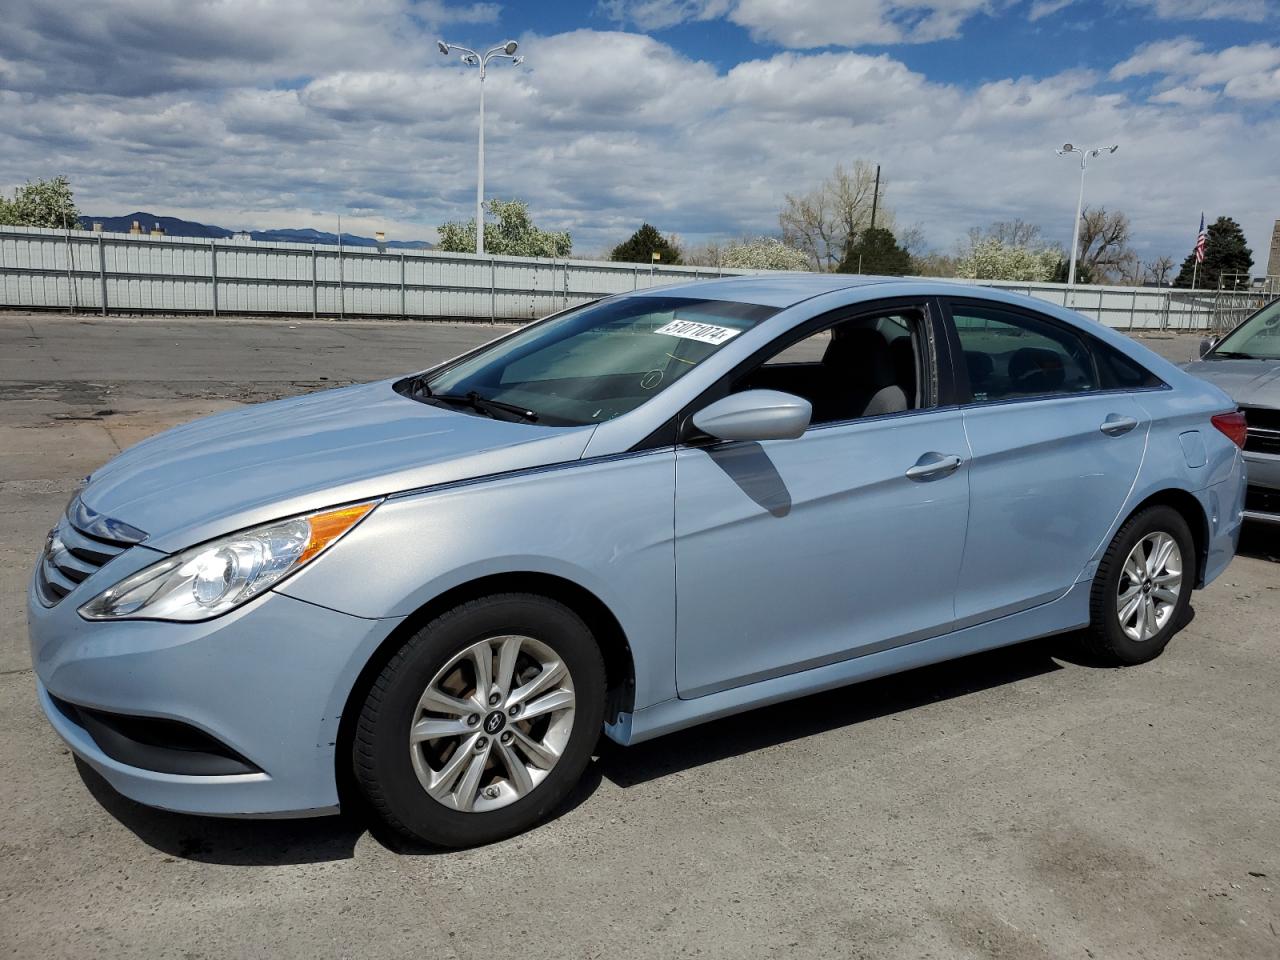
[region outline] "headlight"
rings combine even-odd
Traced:
[[[265,591],[312,560],[351,529],[377,505],[374,501],[275,522],[217,539],[166,558],[122,580],[81,607],[78,612],[87,619],[148,619],[186,621],[206,620],[229,611]]]

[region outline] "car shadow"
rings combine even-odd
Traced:
[[[406,839],[385,827],[360,798],[344,794],[341,814],[304,818],[257,819],[212,817],[175,813],[145,806],[120,794],[92,767],[76,756],[76,769],[87,789],[104,810],[148,846],[172,858],[211,864],[262,867],[330,862],[353,858],[356,845],[366,834],[387,849],[401,855],[440,855],[453,851]],[[593,762],[564,803],[545,822],[558,819],[586,801],[602,782],[597,764]]]
[[[573,792],[551,819],[565,815],[590,798],[604,778],[623,789],[715,762],[945,700],[954,699],[1062,669],[1062,661],[1091,665],[1073,652],[1072,635],[1044,638],[805,697],[716,721],[624,749],[602,737],[597,756]],[[123,797],[89,766],[77,759],[77,769],[90,792],[106,811],[150,847],[169,856],[198,862],[247,866],[272,866],[325,862],[352,858],[357,843],[366,834],[389,850],[404,855],[435,855],[449,851],[407,840],[387,830],[354,794],[343,790],[343,814],[305,819],[250,820],[195,816],[155,810]]]
[[[1237,551],[1238,555],[1274,562],[1280,562],[1280,525],[1257,522],[1246,522],[1243,527]]]
[[[715,762],[882,717],[905,712],[930,703],[952,699],[1062,669],[1054,657],[1058,644],[1040,639],[821,693],[715,721],[625,749],[603,740],[598,764],[602,777],[624,788]]]

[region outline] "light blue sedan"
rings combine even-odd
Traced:
[[[558,314],[421,374],[245,408],[192,423],[140,443],[91,475],[48,538],[28,592],[31,645],[43,711],[71,748],[125,795],[160,808],[218,815],[331,813],[349,781],[395,829],[441,845],[485,843],[532,826],[562,802],[589,762],[601,732],[624,745],[779,700],[1070,630],[1100,662],[1134,665],[1157,656],[1184,622],[1191,591],[1220,575],[1234,554],[1244,504],[1243,419],[1225,394],[1105,327],[1040,301],[955,284],[837,276],[778,275],[717,280],[616,296]]]

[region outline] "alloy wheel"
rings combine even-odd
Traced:
[[[557,764],[573,729],[575,698],[573,679],[563,660],[548,646],[528,636],[504,635],[478,641],[451,658],[434,676],[417,702],[408,736],[413,768],[423,789],[437,802],[461,812],[486,812],[510,805],[530,793]]]
[[[1117,616],[1123,633],[1131,640],[1140,642],[1150,640],[1168,624],[1178,603],[1183,579],[1183,558],[1176,540],[1167,533],[1159,531],[1144,536],[1133,548],[1123,566],[1117,590],[1116,606]]]

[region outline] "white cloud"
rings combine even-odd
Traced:
[[[838,163],[860,158],[883,164],[888,202],[902,224],[920,223],[932,245],[946,250],[971,226],[1016,216],[1042,223],[1049,238],[1068,239],[1077,175],[1051,151],[1061,141],[1121,142],[1122,150],[1090,174],[1088,201],[1129,212],[1143,252],[1179,254],[1199,209],[1237,216],[1260,250],[1271,226],[1255,198],[1273,193],[1280,134],[1274,103],[1262,99],[1275,81],[1274,49],[1263,43],[1213,52],[1189,40],[1145,47],[1111,72],[1115,80],[1154,75],[1156,88],[1134,98],[1086,71],[1001,79],[975,87],[937,81],[888,54],[783,52],[720,69],[644,34],[584,30],[518,38],[529,59],[522,68],[497,67],[489,74],[486,179],[490,195],[526,197],[540,223],[573,231],[578,252],[596,252],[620,241],[644,219],[692,239],[773,231],[784,194],[812,188]],[[348,20],[354,50],[335,48],[330,25],[287,42],[279,29],[265,43],[218,47],[221,60],[178,46],[140,88],[94,81],[130,57],[42,34],[35,55],[16,57],[0,48],[0,78],[20,73],[23,84],[0,83],[0,187],[66,171],[87,213],[116,214],[143,208],[238,227],[332,225],[338,213],[356,230],[387,229],[394,238],[432,238],[435,224],[468,215],[474,194],[476,72],[432,53],[429,32],[393,18],[377,29]],[[138,10],[126,0],[102,0],[111,9]]]
[[[928,42],[957,36],[963,23],[977,13],[987,11],[1004,0],[602,0],[600,9],[613,19],[646,30],[657,30],[688,21],[712,19],[723,16],[748,30],[754,38],[793,49]]]
[[[1235,20],[1260,23],[1276,13],[1274,0],[1127,0],[1132,4],[1149,9],[1157,18],[1171,20]]]
[[[598,7],[605,15],[620,23],[628,23],[646,31],[664,29],[687,21],[708,20],[722,16],[732,7],[732,0],[601,0]]]
[[[1193,106],[1186,98],[1180,101],[1169,95],[1170,91],[1185,87],[1180,81],[1186,81],[1195,89],[1205,92],[1205,88],[1218,87],[1227,98],[1273,105],[1280,101],[1280,46],[1264,42],[1230,47],[1214,52],[1205,52],[1201,42],[1188,38],[1146,44],[1131,57],[1112,68],[1110,77],[1117,80],[1153,75],[1161,77],[1161,87],[1155,98],[1160,102],[1180,102]]]
[[[1218,94],[1206,88],[1180,85],[1167,88],[1155,94],[1151,98],[1152,102],[1177,105],[1192,108],[1202,108],[1208,106],[1218,99]]]
[[[613,20],[647,30],[658,30],[691,21],[712,19],[723,16],[748,30],[755,39],[792,49],[921,43],[958,38],[967,22],[980,14],[994,14],[1021,0],[600,0],[599,9]],[[1276,0],[1116,0],[1163,20],[1231,20],[1260,23],[1276,16]],[[1076,4],[1079,0],[1031,0],[1027,16],[1033,23]]]
[[[1036,0],[1032,4],[1028,17],[1030,21],[1034,22],[1059,11],[1073,4],[1076,0]]]
[[[749,29],[754,36],[792,48],[928,42],[957,36],[963,23],[971,17],[990,8],[989,0],[793,0],[787,4],[773,0],[738,0],[729,17],[732,21]]]

